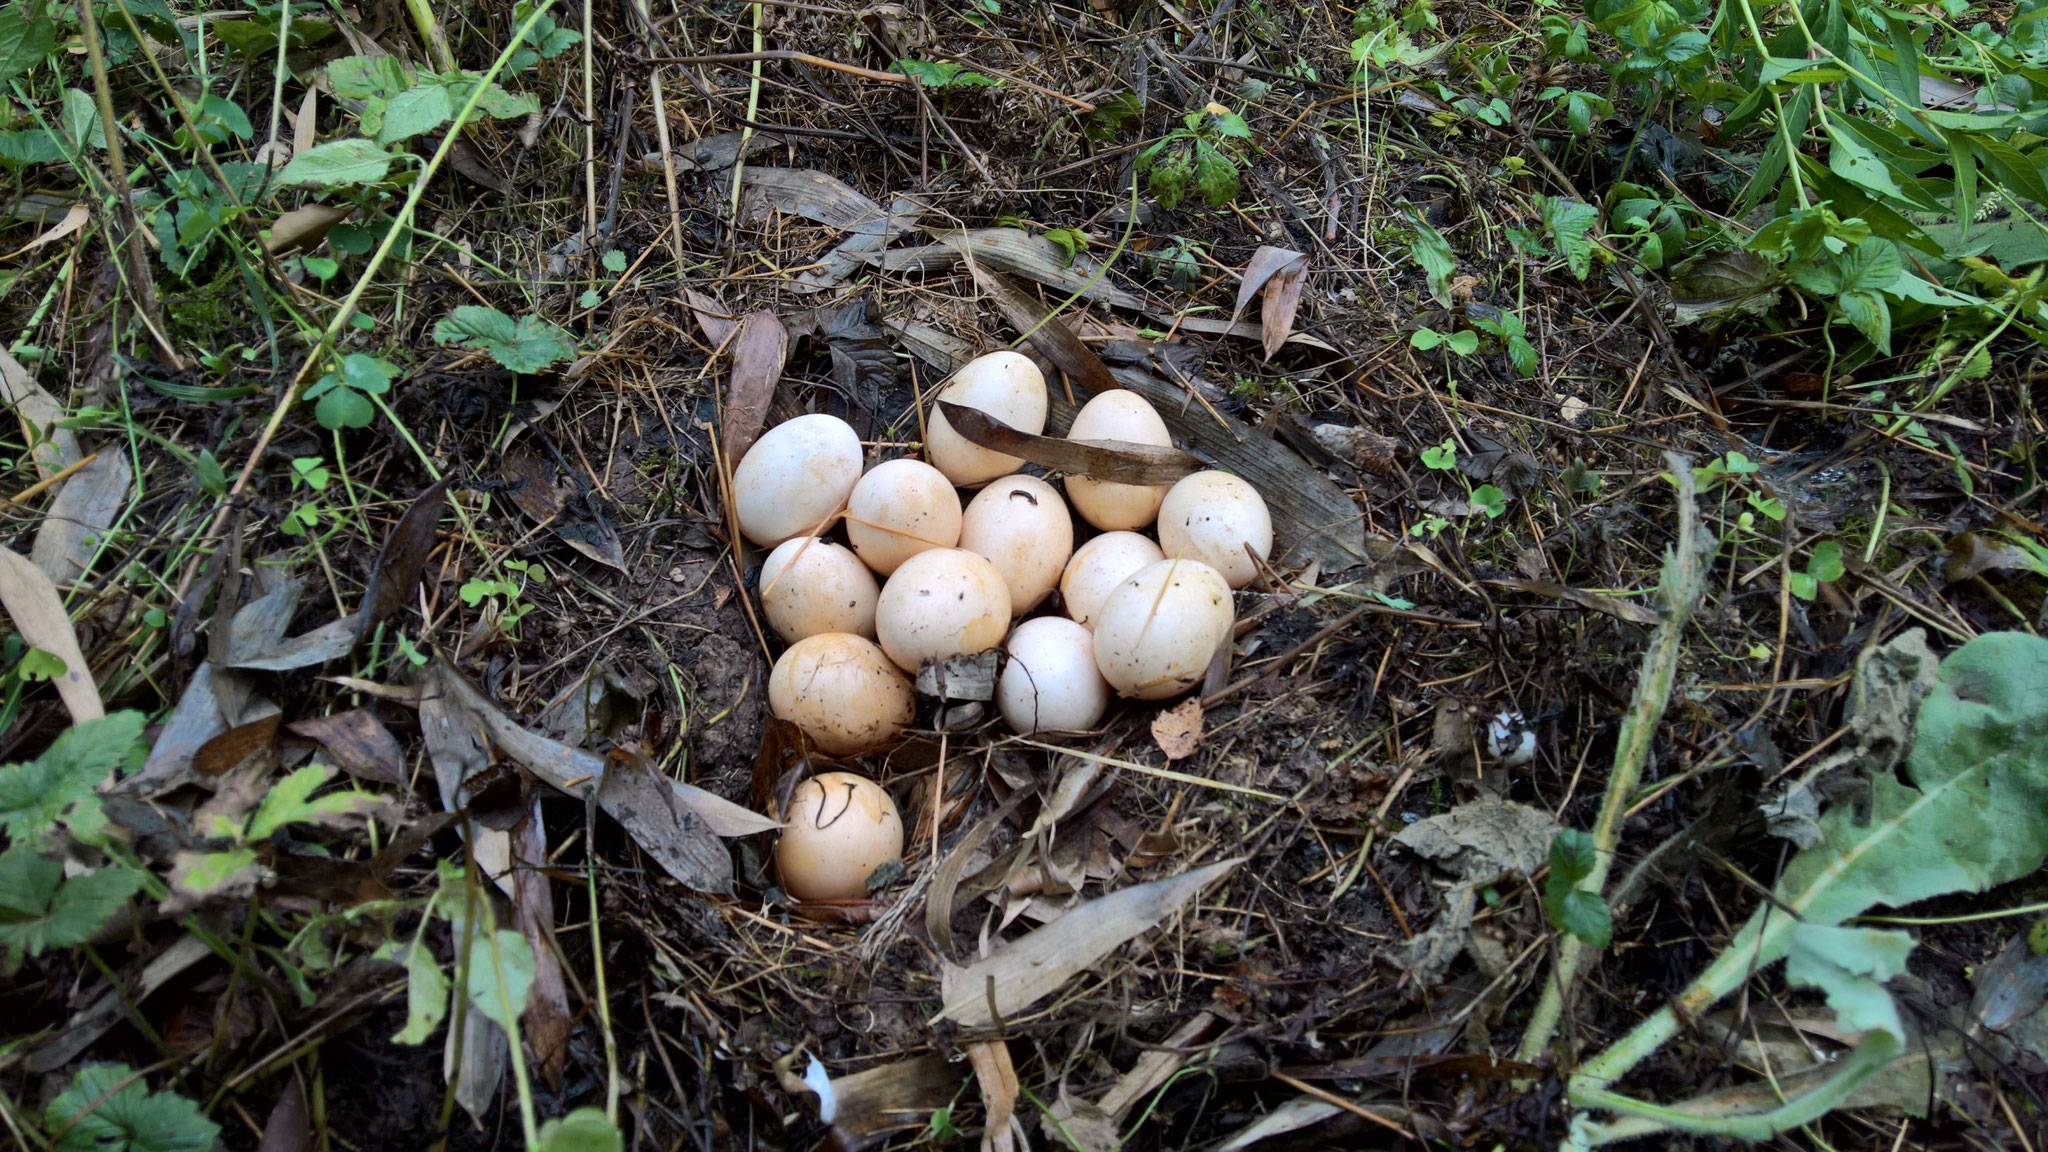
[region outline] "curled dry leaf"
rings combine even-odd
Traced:
[[[60,240],[82,228],[89,220],[91,215],[89,207],[83,201],[71,205],[59,221],[20,248],[4,256],[0,260],[10,260]]]
[[[976,281],[990,292],[1006,320],[1027,338],[1032,347],[1091,395],[1120,387],[1103,360],[1066,325],[1054,317],[1010,278],[977,262],[971,269]]]
[[[984,412],[941,400],[936,403],[954,429],[971,442],[1063,473],[1128,484],[1168,485],[1205,467],[1200,459],[1179,449],[1119,441],[1080,441],[1025,433]]]
[[[1254,294],[1262,292],[1261,336],[1266,358],[1270,359],[1290,335],[1307,274],[1308,260],[1306,254],[1272,246],[1262,246],[1255,252],[1244,273],[1231,319],[1234,323],[1244,312]]]
[[[1017,1146],[1016,1134],[1012,1130],[1019,1085],[1007,1043],[1002,1041],[984,1041],[966,1045],[967,1053],[981,1090],[986,1116],[981,1146],[982,1152],[1014,1152]]]
[[[419,493],[386,539],[379,553],[358,620],[358,641],[415,595],[427,557],[433,549],[436,531],[451,477],[445,476]]]
[[[694,288],[685,288],[685,298],[708,342],[714,347],[722,346],[737,328],[739,323],[722,303]]]
[[[291,724],[288,729],[296,734],[319,742],[337,765],[359,778],[403,789],[406,785],[403,752],[397,741],[369,709],[359,708],[328,716],[308,718]]]
[[[1199,749],[1203,734],[1203,709],[1199,698],[1191,697],[1177,706],[1160,712],[1151,722],[1151,731],[1157,744],[1170,761],[1189,758]]]
[[[130,495],[133,472],[126,453],[112,449],[96,453],[62,483],[45,514],[32,546],[31,559],[57,583],[77,580],[89,569],[98,551],[103,533],[112,525]]]
[[[760,434],[786,361],[789,339],[782,322],[771,312],[763,310],[749,313],[742,322],[733,353],[731,378],[722,422],[723,446],[727,459],[736,465]]]
[[[266,252],[274,255],[302,249],[310,249],[319,245],[331,229],[352,214],[353,207],[311,203],[278,216],[263,242]]]
[[[95,682],[77,639],[77,635],[49,576],[32,562],[7,548],[0,547],[0,608],[4,608],[13,625],[28,644],[63,660],[65,671],[54,678],[56,688],[75,724],[102,717],[105,713]]]

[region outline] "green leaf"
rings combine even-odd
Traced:
[[[1536,200],[1540,216],[1575,277],[1583,281],[1590,273],[1592,255],[1595,245],[1590,236],[1591,230],[1598,220],[1599,211],[1595,206],[1572,198],[1539,196]]]
[[[1540,358],[1533,346],[1525,337],[1515,336],[1507,340],[1507,353],[1511,363],[1519,375],[1525,378],[1531,378],[1537,375],[1540,370]]]
[[[104,124],[100,118],[94,98],[89,94],[76,88],[66,88],[62,96],[59,117],[59,126],[66,140],[75,151],[89,143],[92,147],[104,148],[106,144]]]
[[[1456,467],[1456,449],[1454,441],[1446,439],[1441,445],[1423,449],[1419,457],[1428,469],[1447,471]]]
[[[423,1043],[432,1036],[446,1018],[450,1001],[450,983],[424,941],[416,938],[407,950],[405,964],[408,975],[407,1004],[407,1018],[404,1027],[393,1038],[394,1042],[412,1045]]]
[[[322,427],[332,430],[367,427],[375,418],[376,412],[374,405],[361,394],[345,388],[336,388],[320,397],[315,408],[316,419]]]
[[[463,305],[437,323],[433,335],[437,343],[484,351],[503,366],[518,374],[538,372],[555,363],[575,357],[575,347],[568,333],[549,322],[534,316],[521,317],[517,321],[497,309],[476,305]]]
[[[19,0],[0,10],[0,84],[24,74],[48,58],[56,47],[56,22],[46,14],[41,4],[24,3]]]
[[[215,852],[182,852],[178,854],[171,878],[172,886],[177,890],[195,897],[210,895],[239,880],[258,864],[254,849],[238,846]],[[217,827],[207,831],[217,834],[232,834],[232,828],[222,829],[218,825],[231,823],[223,818],[217,818]]]
[[[95,843],[106,824],[94,789],[118,769],[138,767],[143,759],[139,743],[145,717],[139,712],[125,711],[79,724],[63,732],[39,758],[29,763],[0,766],[0,826],[16,844],[38,837],[60,822],[66,825],[75,837]]]
[[[1492,484],[1484,484],[1473,490],[1470,497],[1472,504],[1490,519],[1499,518],[1506,510],[1507,496],[1503,490]]]
[[[120,866],[103,868],[65,879],[62,863],[44,858],[30,846],[19,845],[0,855],[0,944],[6,951],[10,968],[24,954],[34,957],[49,948],[66,948],[89,941],[143,885],[143,873]]]
[[[1594,872],[1598,857],[1596,842],[1590,834],[1576,829],[1563,829],[1553,838],[1549,853],[1549,867],[1543,897],[1546,916],[1554,928],[1577,937],[1594,948],[1604,948],[1612,937],[1611,912],[1601,895],[1578,888]]]
[[[595,289],[586,289],[578,296],[578,307],[585,309],[594,309],[602,302],[602,295]]]
[[[69,1087],[49,1104],[44,1120],[45,1130],[57,1135],[52,1147],[56,1152],[210,1152],[219,1134],[218,1126],[204,1117],[195,1103],[172,1092],[151,1093],[141,1079],[127,1065],[94,1063],[82,1067]]]
[[[1788,574],[1787,586],[1792,595],[1803,601],[1810,602],[1816,598],[1819,584],[1811,574],[1802,572],[1793,572]]]
[[[980,72],[965,70],[960,63],[948,61],[924,61],[912,59],[901,59],[891,65],[891,70],[911,77],[927,88],[942,89],[953,87],[997,87],[1001,81]]]
[[[1870,341],[1881,353],[1891,352],[1890,333],[1890,311],[1887,302],[1875,292],[1846,291],[1836,298],[1836,304],[1844,318]]]
[[[520,932],[500,929],[487,936],[480,933],[473,939],[469,959],[469,999],[475,1008],[496,1023],[509,1029],[509,1022],[524,1011],[534,972],[534,957],[529,943]]]
[[[1612,912],[1606,901],[1597,893],[1574,889],[1564,894],[1554,923],[1556,927],[1578,938],[1593,948],[1605,948],[1612,939]]]
[[[1786,974],[1789,983],[1820,988],[1837,1015],[1837,1025],[1847,1033],[1884,1032],[1893,1038],[1895,1044],[1903,1044],[1905,1032],[1896,1004],[1883,982],[1904,974],[1914,941],[1909,934],[1899,931],[1804,923],[1794,926],[1790,935]]]
[[[307,273],[324,283],[339,273],[339,262],[329,258],[313,256],[307,256],[301,258],[301,263]]]
[[[1577,829],[1562,829],[1555,835],[1549,850],[1549,883],[1567,888],[1575,887],[1593,874],[1598,862],[1597,842],[1591,834]]]
[[[1410,341],[1411,346],[1419,350],[1432,350],[1440,346],[1445,340],[1444,335],[1424,326],[1411,334]]]
[[[1859,244],[1841,257],[1841,292],[1881,292],[1892,284],[1903,269],[1903,262],[1895,246],[1885,240],[1873,239]]]
[[[628,265],[628,260],[626,255],[622,250],[614,249],[605,253],[601,260],[602,267],[607,271],[616,275],[624,272]]]
[[[1211,123],[1216,134],[1220,137],[1251,139],[1252,133],[1242,116],[1236,113],[1212,114]]]
[[[377,144],[388,146],[434,130],[449,121],[454,115],[455,107],[448,88],[440,84],[424,83],[399,93],[388,100],[376,136]]]
[[[1211,207],[1219,207],[1233,200],[1241,189],[1240,176],[1237,167],[1223,150],[1204,141],[1197,141],[1194,152],[1194,176],[1196,188]]]
[[[1471,356],[1477,351],[1479,344],[1479,334],[1470,330],[1461,330],[1450,335],[1445,342],[1447,347],[1453,352],[1461,356]]]
[[[370,139],[349,138],[318,145],[293,157],[278,174],[278,184],[287,187],[312,186],[327,187],[357,184],[373,184],[385,177],[395,157]]]
[[[24,653],[17,669],[21,676],[28,681],[53,681],[66,674],[68,667],[63,659],[56,654],[31,646]]]
[[[1806,570],[1817,580],[1823,582],[1830,582],[1840,579],[1845,571],[1841,547],[1836,541],[1828,540],[1813,545]]]
[[[390,381],[400,374],[400,369],[389,361],[359,353],[351,353],[342,360],[342,383],[347,387],[369,395],[383,395],[388,392]]]
[[[624,1144],[622,1135],[600,1109],[587,1107],[576,1110],[561,1118],[547,1121],[539,1131],[539,1152],[622,1152]]]
[[[213,21],[207,27],[234,53],[248,59],[258,59],[276,53],[279,44],[282,21],[278,15],[265,13],[246,19]],[[290,25],[289,44],[292,49],[308,48],[322,43],[333,36],[336,30],[331,23],[306,16],[294,11]]]
[[[394,56],[384,55],[376,57],[350,56],[330,61],[326,67],[328,80],[336,96],[345,99],[364,100],[374,98],[388,99],[408,89],[413,84],[414,74]]]
[[[1456,271],[1456,260],[1446,239],[1418,213],[1411,213],[1411,220],[1416,233],[1410,247],[1410,256],[1424,271],[1431,295],[1441,304],[1448,306],[1452,303],[1448,286]]]
[[[39,128],[0,132],[0,165],[12,169],[19,169],[32,164],[56,162],[65,158],[65,152],[59,141],[46,130]]]

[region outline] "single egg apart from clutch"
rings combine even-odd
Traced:
[[[958,546],[987,558],[1001,575],[1009,592],[1012,617],[1025,614],[1045,598],[1057,584],[1074,547],[1072,516],[1057,490],[1041,479],[1026,475],[1011,475],[991,482],[969,502],[963,517]]]
[[[952,548],[959,542],[963,514],[958,494],[944,474],[920,460],[900,459],[877,464],[856,483],[849,498],[846,519],[847,537],[858,557],[877,573],[886,577],[913,555],[932,548]]]
[[[761,565],[759,588],[764,617],[786,643],[825,633],[846,633],[872,638],[879,586],[865,565],[848,549],[815,537],[798,536],[779,544]]]
[[[911,683],[873,642],[852,634],[828,633],[808,637],[790,646],[774,664],[768,682],[769,707],[775,716],[797,725],[821,751],[834,756],[854,755],[886,745],[897,739],[914,718],[915,702]]]
[[[863,456],[858,434],[842,420],[826,414],[810,414],[791,419],[767,431],[747,453],[733,473],[733,497],[741,531],[749,540],[768,549],[794,536],[819,532],[848,496],[861,475]]]
[[[1134,532],[1118,531],[1104,533],[1085,543],[1073,553],[1060,580],[1063,607],[1068,616],[1077,623],[1092,628],[1103,602],[1123,580],[1140,569],[1163,558],[1162,550],[1150,539]]]
[[[855,899],[867,896],[867,879],[879,868],[901,857],[905,833],[897,808],[888,793],[876,782],[854,773],[832,772],[815,776],[798,785],[783,816],[785,824],[776,847],[776,864],[783,888],[796,899],[808,901]]]
[[[1218,471],[1203,471],[1189,475],[1171,487],[1159,511],[1158,534],[1163,555],[1202,561],[1221,573],[1232,589],[1244,588],[1258,576],[1260,565],[1270,557],[1273,544],[1273,528],[1267,505],[1255,487],[1236,475]],[[1247,544],[1258,560],[1247,553]]]
[[[1104,602],[1093,633],[1097,666],[1108,683],[1120,694],[1150,701],[1180,695],[1199,682],[1221,644],[1229,637],[1235,619],[1231,589],[1215,569],[1198,561],[1169,558],[1145,567],[1122,582]]]
[[[1063,617],[1046,616],[1024,621],[1013,630],[1005,646],[1009,657],[997,684],[997,703],[1002,716],[1014,731],[1027,735],[1040,730],[1080,731],[1092,728],[1101,719],[1109,699],[1109,690],[1096,665],[1092,638],[1086,627]]]
[[[926,420],[926,453],[929,461],[957,485],[974,485],[1015,471],[1024,464],[1020,458],[982,448],[961,436],[940,412],[936,399],[978,410],[1015,429],[1036,435],[1043,431],[1049,404],[1043,376],[1031,360],[1015,352],[1001,351],[979,357],[961,368],[938,393]]]
[[[1159,447],[1172,447],[1168,428],[1151,404],[1136,392],[1120,389],[1097,394],[1077,413],[1066,437],[1070,440],[1113,440]],[[1104,531],[1140,529],[1152,523],[1158,514],[1167,490],[1165,486],[1134,485],[1071,475],[1064,480],[1068,496],[1078,514],[1091,525]]]
[[[986,557],[959,549],[933,549],[911,557],[885,582],[877,607],[876,628],[881,647],[898,667],[914,673],[925,661],[941,661],[951,656],[981,652],[997,645],[1008,630],[1011,617],[1008,592],[1000,573]]]

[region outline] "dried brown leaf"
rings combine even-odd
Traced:
[[[743,320],[733,351],[732,372],[722,425],[726,458],[736,464],[759,436],[787,358],[789,339],[782,322],[771,312],[763,310],[748,314]]]
[[[1236,857],[1174,877],[1138,885],[1073,907],[1054,924],[1034,931],[965,968],[947,967],[943,978],[943,1008],[938,1017],[970,1028],[994,1024],[998,1015],[1006,1019],[1032,1006],[1076,975],[1091,968],[1124,943],[1153,928],[1243,861]]]
[[[1254,295],[1264,292],[1260,335],[1268,360],[1290,336],[1308,266],[1306,254],[1273,246],[1261,246],[1250,260],[1242,277],[1231,320],[1234,325],[1245,311]]]
[[[309,718],[290,724],[289,731],[321,743],[336,764],[358,778],[403,788],[407,785],[402,748],[370,709],[360,708],[322,717]]]
[[[886,214],[874,201],[832,176],[814,170],[764,167],[749,167],[742,176],[742,218],[751,222],[765,221],[769,209],[797,215],[835,229],[851,231],[886,220]]]
[[[258,651],[230,662],[227,667],[246,670],[287,671],[318,665],[345,656],[354,648],[361,633],[358,614],[350,614],[301,635],[280,640]]]
[[[2017,570],[2041,573],[2044,566],[2040,560],[2023,548],[1991,533],[1976,531],[1966,531],[1951,538],[1946,545],[1947,556],[1943,566],[1943,578],[1946,583],[1955,584],[1992,570]]]
[[[0,256],[0,260],[10,260],[60,240],[82,228],[91,218],[90,208],[82,201],[71,205],[60,220],[20,248],[4,256]]]
[[[984,262],[997,270],[1022,276],[1066,294],[1080,293],[1088,299],[1118,307],[1144,311],[1147,301],[1112,284],[1102,272],[1101,266],[1085,254],[1078,256],[1068,265],[1064,251],[1051,241],[1018,229],[1002,228],[948,232],[932,231],[937,243],[882,252],[876,260],[883,269],[893,271],[945,271],[968,259]]]
[[[1012,1130],[1019,1085],[1007,1043],[1002,1041],[986,1041],[966,1044],[966,1051],[980,1087],[985,1111],[985,1125],[980,1145],[982,1152],[1014,1152],[1017,1146],[1016,1134]]]
[[[1063,323],[1056,319],[1017,284],[1002,274],[977,262],[971,268],[976,281],[989,291],[1006,320],[1027,338],[1032,347],[1091,395],[1120,387],[1100,357]]]
[[[131,492],[133,471],[125,452],[111,449],[99,453],[64,481],[46,510],[32,547],[31,560],[56,583],[78,580],[92,564],[106,529],[115,521]]]
[[[275,765],[280,714],[272,713],[263,717],[228,729],[208,740],[194,752],[192,767],[201,777],[222,778],[257,757],[266,757],[271,767]]]
[[[889,1133],[924,1126],[933,1112],[948,1105],[963,1086],[963,1071],[944,1056],[935,1054],[896,1061],[830,1080],[834,1108],[829,1121],[847,1148],[856,1150],[871,1145]]]
[[[1020,458],[1066,474],[1139,485],[1169,485],[1205,466],[1200,459],[1179,449],[1119,441],[1072,440],[1025,433],[982,411],[941,400],[935,402],[949,424],[964,438],[980,446]]]
[[[311,1146],[313,1131],[307,1099],[297,1075],[289,1074],[284,1077],[284,1086],[265,1123],[256,1152],[306,1152]]]
[[[631,833],[636,843],[689,889],[714,894],[729,894],[732,889],[732,866],[729,852],[699,816],[687,807],[641,757],[612,757],[596,791],[598,804]]]
[[[551,885],[546,872],[548,849],[539,795],[532,796],[526,818],[514,835],[512,850],[515,867],[512,872],[514,921],[533,949],[535,968],[527,1007],[521,1018],[522,1039],[551,1091],[560,1091],[573,1024],[559,955],[549,938],[555,917]]]
[[[1603,613],[1634,624],[1653,626],[1663,618],[1657,611],[1642,604],[1600,595],[1553,581],[1511,578],[1504,578],[1485,581],[1489,584],[1537,595],[1562,599],[1584,608]]]
[[[304,248],[310,249],[321,243],[332,228],[353,214],[353,207],[311,203],[278,216],[263,242],[266,252],[274,255]]]
[[[358,615],[358,640],[369,635],[384,619],[410,601],[418,588],[425,563],[434,546],[436,530],[452,476],[444,476],[418,495],[386,539],[374,566],[371,580]]]
[[[740,324],[722,303],[694,288],[685,288],[685,298],[708,342],[714,347],[722,346]]]
[[[524,446],[516,446],[505,452],[500,468],[500,478],[505,481],[508,499],[538,525],[551,525],[563,510],[556,486],[554,469],[539,454]]]
[[[4,608],[12,624],[26,643],[60,658],[67,670],[55,679],[55,686],[75,724],[104,716],[104,708],[88,664],[82,652],[74,628],[52,582],[42,569],[12,550],[0,546],[0,608]]]
[[[1188,758],[1200,749],[1203,733],[1203,710],[1199,698],[1191,697],[1178,706],[1160,712],[1151,722],[1151,731],[1156,742],[1170,761]]]

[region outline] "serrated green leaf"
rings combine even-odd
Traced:
[[[56,654],[31,646],[24,653],[17,667],[19,674],[27,681],[52,681],[64,676],[68,669],[66,662]]]
[[[1219,207],[1233,200],[1241,189],[1240,175],[1236,166],[1222,150],[1205,142],[1197,142],[1195,149],[1195,167],[1194,176],[1196,188],[1211,207]]]
[[[1565,257],[1568,267],[1577,279],[1584,280],[1590,273],[1592,255],[1595,245],[1590,233],[1598,218],[1599,212],[1595,206],[1572,198],[1540,196],[1536,198],[1540,216],[1552,236],[1558,251]]]
[[[594,289],[586,289],[578,296],[578,307],[586,309],[596,308],[602,301],[601,293]]]
[[[57,1152],[211,1152],[220,1128],[204,1116],[194,1102],[171,1092],[152,1093],[127,1065],[94,1063],[82,1067],[68,1088],[50,1103],[44,1116],[44,1130],[57,1135],[51,1147]]]
[[[1212,123],[1217,136],[1241,139],[1251,139],[1252,133],[1243,117],[1235,113],[1227,113],[1213,116]]]
[[[1533,346],[1527,339],[1521,336],[1514,336],[1507,340],[1507,352],[1510,362],[1520,376],[1527,378],[1535,377],[1540,370],[1540,358]]]
[[[0,856],[0,949],[4,949],[10,968],[23,955],[35,956],[50,948],[66,948],[89,941],[143,884],[142,873],[116,865],[64,879],[62,863],[44,858],[30,846],[21,845]]]
[[[1410,256],[1424,271],[1431,295],[1441,304],[1449,306],[1452,301],[1448,286],[1456,271],[1456,260],[1446,239],[1418,213],[1411,213],[1411,222],[1416,235],[1410,246]]]
[[[1548,882],[1565,888],[1575,887],[1593,873],[1598,861],[1597,843],[1591,834],[1577,829],[1562,829],[1555,835],[1550,846]]]
[[[434,337],[437,343],[487,352],[496,361],[513,372],[530,373],[541,371],[551,365],[575,357],[575,346],[568,334],[555,325],[536,316],[525,316],[515,320],[499,310],[478,305],[459,306],[435,326]]]
[[[0,826],[16,844],[34,839],[61,822],[80,840],[95,844],[106,824],[95,789],[119,768],[140,766],[142,754],[138,744],[145,719],[140,712],[125,711],[79,724],[59,735],[49,748],[34,761],[0,766]]]
[[[500,929],[487,936],[480,933],[473,939],[469,959],[469,999],[476,1009],[502,1027],[507,1027],[525,1008],[534,973],[534,959],[530,944],[520,932]]]
[[[1895,246],[1888,241],[1872,239],[1857,245],[1840,258],[1841,274],[1841,292],[1879,292],[1885,290],[1898,276],[1903,269],[1903,262]]]
[[[561,1118],[547,1121],[539,1131],[539,1152],[623,1152],[623,1136],[601,1110],[588,1107],[578,1109]]]
[[[440,84],[424,83],[399,93],[387,100],[376,135],[377,144],[388,146],[434,130],[453,118],[455,107],[448,88]]]
[[[601,259],[601,266],[607,271],[616,275],[624,272],[628,264],[627,255],[621,250],[613,249],[606,252]]]
[[[349,138],[318,145],[292,157],[278,174],[278,184],[288,187],[311,186],[328,187],[357,184],[371,184],[384,179],[394,158],[392,154],[370,139]]]

